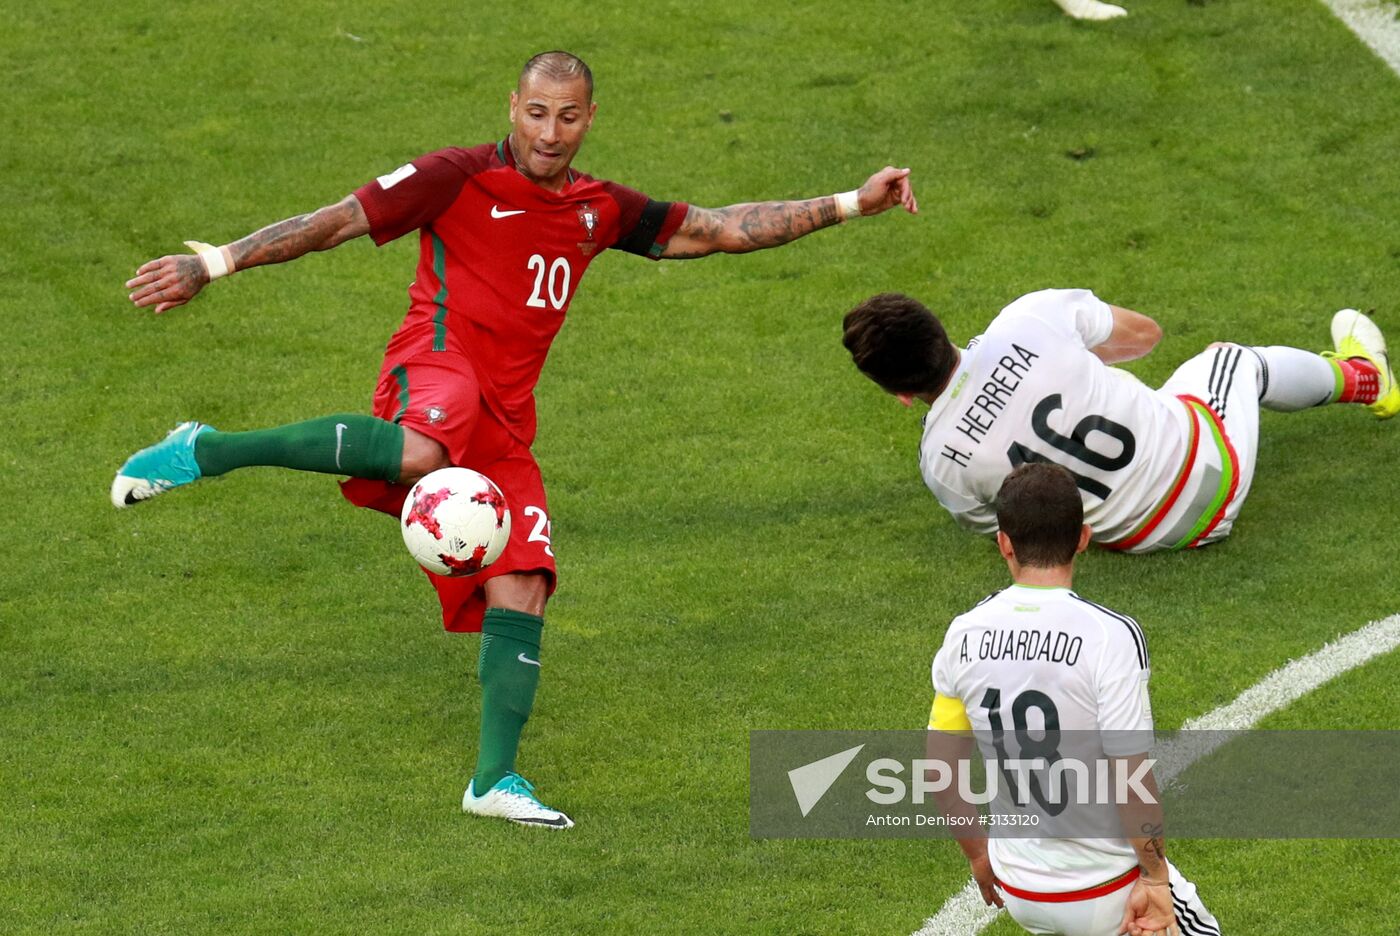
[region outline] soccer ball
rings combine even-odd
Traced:
[[[443,576],[467,576],[477,573],[498,559],[510,539],[511,515],[502,492],[491,480],[473,470],[460,467],[448,467],[429,473],[414,485],[406,498],[401,515],[401,530],[408,552],[427,570]]]

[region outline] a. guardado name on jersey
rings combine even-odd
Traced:
[[[1062,631],[1047,631],[1031,629],[993,629],[982,632],[977,649],[977,660],[1029,661],[1040,660],[1074,666],[1080,657],[1083,642],[1081,637],[1069,635]],[[964,633],[959,652],[959,662],[971,662],[969,635]]]

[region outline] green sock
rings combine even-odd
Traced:
[[[358,414],[340,414],[275,428],[242,432],[220,432],[207,429],[196,438],[195,459],[203,476],[213,476],[246,466],[273,466],[378,480],[396,481],[400,474],[404,435],[402,427],[382,419]]]
[[[521,732],[531,712],[540,675],[539,654],[543,618],[522,612],[490,607],[484,617],[479,663],[479,676],[482,688],[482,709],[479,753],[472,788],[476,795],[482,795],[514,768]]]

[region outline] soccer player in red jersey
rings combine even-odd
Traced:
[[[112,501],[120,508],[205,477],[256,464],[351,476],[341,488],[351,502],[398,516],[409,485],[435,469],[455,464],[479,470],[501,487],[515,516],[509,543],[500,560],[468,579],[428,576],[439,593],[446,630],[483,632],[479,671],[483,694],[479,760],[464,797],[465,811],[559,829],[573,825],[566,814],[544,806],[514,768],[520,734],[533,706],[539,675],[543,611],[557,580],[545,491],[530,447],[537,432],[533,389],[583,273],[600,250],[612,247],[653,259],[681,259],[775,247],[857,215],[875,215],[898,205],[917,213],[908,170],[886,166],[853,191],[808,200],[738,204],[716,209],[651,199],[635,190],[578,172],[571,166],[596,113],[591,72],[577,56],[555,50],[527,61],[510,99],[511,132],[500,142],[435,151],[378,178],[333,205],[273,224],[222,247],[190,242],[195,254],[165,256],[142,265],[127,285],[134,304],[161,313],[191,300],[208,282],[239,269],[287,261],[368,234],[379,246],[417,230],[421,252],[406,318],[387,346],[371,415],[337,414],[283,427],[245,432],[220,432],[197,422],[183,423],[163,440],[128,458],[112,484]]]

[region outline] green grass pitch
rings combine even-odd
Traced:
[[[1102,27],[1069,22],[1046,0],[921,4],[857,2],[453,5],[375,2],[193,4],[59,1],[8,8],[0,38],[0,277],[7,414],[0,440],[0,490],[8,507],[0,565],[0,929],[8,933],[910,933],[966,880],[961,856],[949,842],[756,842],[747,835],[747,733],[754,728],[917,728],[928,713],[928,663],[949,618],[1003,582],[993,546],[956,531],[917,477],[918,420],[855,374],[839,345],[839,315],[868,293],[895,288],[923,297],[965,339],[1014,296],[1041,286],[1081,286],[1159,318],[1167,338],[1131,370],[1153,383],[1214,338],[1324,348],[1331,312],[1353,304],[1400,337],[1400,82],[1318,3],[1301,0],[1130,0],[1131,17]],[[598,121],[577,165],[658,195],[708,205],[848,190],[886,162],[912,166],[923,214],[862,221],[763,254],[654,265],[629,256],[603,256],[581,290],[540,384],[540,442],[563,580],[546,627],[544,679],[521,766],[580,826],[562,836],[465,819],[457,809],[476,743],[475,638],[444,635],[433,598],[385,518],[349,507],[327,477],[248,470],[119,514],[105,500],[122,458],[187,417],[235,430],[367,407],[383,344],[403,314],[417,246],[411,237],[378,252],[365,242],[220,282],[189,306],[157,319],[129,307],[121,285],[139,263],[195,238],[218,243],[331,200],[424,151],[500,138],[514,74],[528,54],[556,46],[578,51],[597,72]],[[1079,590],[1142,620],[1154,654],[1154,711],[1167,729],[1229,700],[1275,667],[1400,606],[1395,574],[1399,426],[1344,408],[1265,418],[1256,487],[1232,540],[1196,555],[1087,557]],[[1231,933],[1371,934],[1393,925],[1400,849],[1384,841],[1173,841],[1169,849]],[[1360,668],[1269,720],[1272,728],[1396,728],[1400,657]]]

